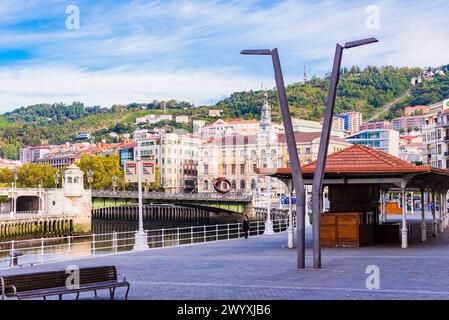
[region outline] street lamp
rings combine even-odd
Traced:
[[[133,250],[143,250],[148,249],[147,236],[143,228],[143,206],[142,183],[142,173],[141,150],[141,141],[137,138],[137,162],[138,184],[138,202],[139,224],[139,228],[135,235],[135,242]]]
[[[267,209],[267,217],[265,223],[264,235],[270,235],[274,234],[273,223],[271,219],[271,204],[272,206],[271,199],[271,177],[272,176],[268,177],[267,187],[268,197],[267,195],[268,200]]]
[[[328,147],[332,125],[332,121],[335,103],[337,87],[340,75],[340,70],[343,50],[378,42],[377,38],[371,38],[348,42],[343,46],[337,43],[336,48],[331,79],[326,106],[322,133],[321,136],[315,173],[314,175],[312,189],[312,204],[313,226],[313,264],[315,269],[321,268],[321,246],[320,242],[321,232],[321,202],[324,175],[327,153],[328,155]]]
[[[305,196],[304,183],[300,169],[300,165],[294,134],[291,117],[288,104],[279,56],[277,48],[272,49],[274,50],[265,49],[255,50],[245,50],[241,51],[241,54],[248,55],[270,55],[272,59],[278,96],[282,116],[284,125],[285,134],[292,171],[293,185],[295,189],[297,202],[296,200],[297,237],[298,241],[297,250],[297,268],[305,268],[305,209],[304,202]]]
[[[10,217],[14,217],[16,213],[16,209],[17,201],[16,196],[17,178],[18,180],[17,173],[17,168],[14,168],[13,171],[13,182],[11,183],[12,185],[12,193],[11,206]]]
[[[112,185],[114,194],[116,191],[117,182],[117,178],[115,174],[114,174],[111,179],[112,179]]]
[[[56,172],[53,177],[54,177],[54,182],[56,190],[58,187],[60,174],[58,173],[60,172]]]
[[[94,173],[90,168],[87,172],[88,179],[89,189],[92,189],[92,185],[94,176]]]

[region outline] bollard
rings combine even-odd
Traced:
[[[11,267],[14,266],[14,245],[15,241],[13,239],[11,242],[10,256],[11,260],[10,261],[10,265]]]
[[[161,231],[161,244],[163,248],[165,245],[164,237],[165,239],[164,230],[163,228]]]
[[[179,230],[180,230],[178,226],[177,231],[177,244],[179,247],[180,243],[180,235]]]
[[[92,234],[92,252],[94,255],[96,250],[95,245],[95,234]]]
[[[71,237],[69,234],[68,239],[68,252],[71,252]]]
[[[44,238],[41,238],[41,247],[40,262],[43,263],[44,261]]]
[[[117,232],[114,231],[112,234],[112,247],[114,252],[117,252],[118,245],[117,242]]]

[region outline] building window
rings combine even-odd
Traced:
[[[237,165],[233,164],[231,166],[231,174],[236,174],[236,166]]]
[[[234,180],[232,180],[231,185],[232,189],[235,190],[236,188],[236,181]]]
[[[255,163],[253,163],[252,170],[254,172],[256,172],[257,164]]]
[[[204,164],[204,172],[205,174],[209,174],[209,165],[208,164]]]
[[[245,164],[240,164],[240,173],[243,174],[245,173]]]
[[[254,190],[256,189],[257,185],[255,180],[253,179],[251,182],[251,189]]]
[[[241,190],[245,190],[246,186],[246,184],[244,180],[241,180],[240,183],[240,188]]]
[[[223,174],[227,174],[227,166],[228,165],[224,164],[222,166],[222,172]]]
[[[204,190],[208,190],[208,180],[204,180]]]
[[[72,183],[72,177],[68,177],[68,183]]]

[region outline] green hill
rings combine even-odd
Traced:
[[[209,109],[218,108],[224,110],[224,118],[258,119],[260,115],[260,108],[263,103],[264,90],[236,92],[213,106],[194,106],[188,102],[172,100],[166,101],[154,101],[143,104],[115,105],[109,108],[96,106],[86,107],[78,101],[68,106],[62,103],[34,105],[17,109],[0,116],[0,157],[17,159],[20,148],[26,145],[53,144],[74,141],[77,132],[83,131],[90,132],[96,141],[103,140],[112,141],[111,132],[119,134],[131,133],[136,129],[135,119],[150,113],[166,113],[174,115],[187,115],[210,122],[214,120],[207,115]],[[446,72],[446,76],[435,76],[434,81],[425,81],[414,88],[409,79],[420,74],[424,71],[418,68],[370,67],[360,70],[356,65],[349,69],[343,69],[336,102],[336,114],[346,111],[354,110],[362,112],[365,119],[376,119],[383,118],[388,120],[403,115],[403,107],[410,105],[424,105],[438,102],[449,97],[449,66],[440,68]],[[329,76],[322,78],[315,77],[306,83],[294,83],[287,86],[287,91],[290,108],[293,116],[311,120],[318,120],[323,117],[329,82]],[[280,123],[280,113],[275,89],[267,90],[269,102],[272,107],[273,120]],[[172,121],[157,124],[170,128],[180,128],[189,129],[189,126],[176,124]],[[147,125],[149,129],[155,125]]]

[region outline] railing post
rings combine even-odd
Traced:
[[[216,241],[218,241],[218,223],[216,226]]]
[[[191,226],[191,244],[193,244],[193,236],[194,238],[193,231],[193,226]]]
[[[177,231],[177,244],[179,247],[180,243],[180,235],[179,230],[180,230],[178,226]]]
[[[96,250],[95,245],[95,234],[92,234],[92,251],[94,255]]]
[[[203,233],[204,241],[202,242],[206,242],[206,227],[204,224],[204,229]]]
[[[68,239],[68,252],[71,252],[71,237],[69,234]]]
[[[227,239],[229,240],[230,239],[230,235],[229,222],[227,225]]]
[[[44,239],[42,236],[41,241],[41,247],[40,262],[43,263],[44,261]]]
[[[260,233],[259,228],[259,222],[261,221],[257,220],[257,235],[261,234]]]
[[[238,231],[238,238],[240,238],[240,223],[237,223]]]
[[[148,230],[143,231],[145,232],[146,242],[148,245]],[[148,246],[150,247],[151,242],[150,240],[150,244]]]
[[[11,242],[10,258],[10,266],[14,266],[14,255],[15,257],[14,248],[15,246],[14,245],[15,241],[13,239]]]
[[[164,229],[162,229],[161,232],[161,240],[162,238],[161,243],[162,247],[166,246],[165,245],[164,236],[165,238],[164,233]]]
[[[112,234],[112,243],[113,251],[116,252],[117,252],[118,247],[117,238],[117,233],[115,230]]]

